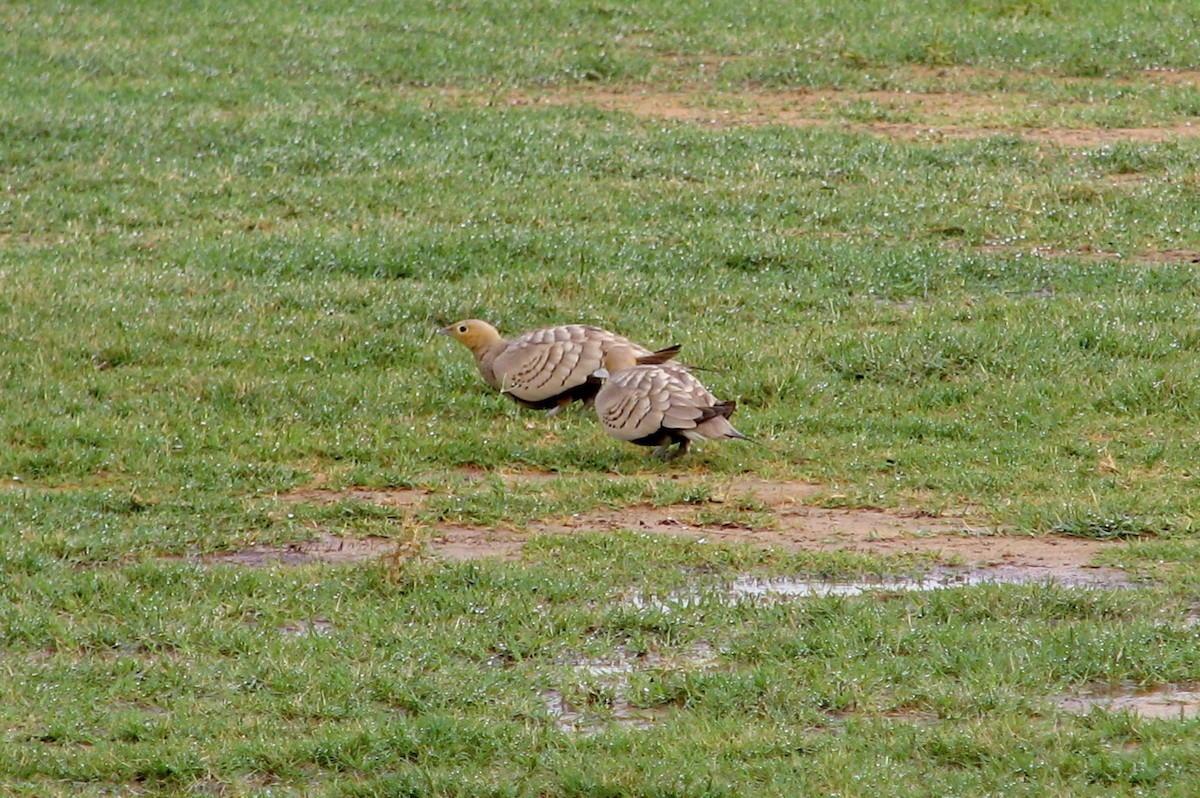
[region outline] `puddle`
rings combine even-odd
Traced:
[[[637,670],[702,670],[715,666],[717,659],[717,653],[709,643],[700,642],[683,651],[664,655],[654,652],[637,655],[632,655],[622,647],[616,648],[610,656],[603,658],[570,660],[560,661],[559,665],[567,665],[577,673],[594,676],[609,676],[632,673]]]
[[[333,628],[333,623],[327,619],[319,617],[311,620],[287,623],[279,627],[278,631],[286,636],[300,637],[309,635],[316,636],[329,636]]]
[[[993,584],[1000,585],[1015,585],[1048,584],[1060,587],[1102,589],[1122,589],[1134,586],[1121,572],[1103,568],[1081,569],[1072,573],[1059,569],[1053,573],[1031,567],[998,566],[990,568],[970,569],[940,568],[916,577],[893,577],[844,581],[785,578],[762,578],[743,576],[736,579],[729,590],[732,598],[753,597],[796,597],[857,596],[872,592],[919,592]]]
[[[677,592],[664,597],[654,595],[646,596],[631,592],[624,597],[626,601],[636,607],[665,610],[695,606],[716,595],[726,603],[733,604],[743,601],[768,601],[836,596],[854,597],[872,593],[921,592],[986,585],[1048,585],[1065,588],[1104,590],[1126,589],[1136,586],[1123,572],[1102,568],[1078,569],[1072,572],[1025,567],[998,566],[987,568],[965,569],[939,568],[919,576],[907,577],[899,576],[845,580],[786,577],[766,578],[745,575],[737,577],[725,592],[695,590],[691,592]]]
[[[560,731],[585,736],[594,736],[613,726],[638,729],[649,729],[666,714],[662,708],[634,708],[625,697],[617,696],[597,710],[589,706],[579,707],[567,700],[559,690],[549,690],[542,693],[546,709],[555,722]]]
[[[1061,697],[1057,703],[1062,710],[1078,714],[1087,714],[1096,709],[1112,712],[1128,712],[1145,719],[1185,720],[1200,717],[1200,683],[1177,685],[1165,685],[1148,689],[1140,689],[1133,684],[1124,683],[1114,686],[1093,686],[1075,695]]]
[[[593,659],[583,658],[560,663],[568,666],[570,672],[561,688],[545,690],[540,693],[547,711],[560,731],[583,736],[594,736],[613,726],[641,729],[650,728],[668,714],[665,707],[634,707],[628,699],[630,676],[636,672],[672,670],[706,670],[716,666],[716,651],[708,643],[698,643],[683,651],[664,655],[652,652],[640,655],[630,655],[622,646],[615,649],[611,656]],[[573,675],[579,682],[570,685]]]

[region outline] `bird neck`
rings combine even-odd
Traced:
[[[470,350],[479,362],[491,361],[506,347],[508,342],[497,334],[485,338],[481,336],[472,341],[468,345]]]
[[[486,343],[478,343],[470,348],[475,358],[480,372],[488,384],[499,391],[502,387],[495,374],[494,367],[494,360],[505,348],[506,342],[498,337],[493,341]]]

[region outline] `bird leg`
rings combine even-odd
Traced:
[[[548,412],[546,417],[549,418],[556,416],[571,404],[572,398],[567,398],[564,400],[560,400],[558,404]]]
[[[672,442],[658,446],[652,451],[652,456],[669,461],[676,459],[686,453],[689,443],[688,439],[684,438],[678,442],[678,447],[671,451]]]

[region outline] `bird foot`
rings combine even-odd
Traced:
[[[671,448],[671,444],[660,445],[653,450],[652,456],[667,461],[672,461],[678,458],[687,451],[687,447],[685,443],[680,443],[678,447],[674,449]]]

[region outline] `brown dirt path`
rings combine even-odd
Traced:
[[[966,515],[942,515],[871,508],[852,509],[816,507],[810,503],[828,491],[822,486],[800,481],[738,478],[722,483],[704,504],[605,508],[570,516],[539,519],[520,529],[493,528],[457,523],[440,523],[423,530],[427,554],[455,560],[494,556],[516,558],[531,535],[624,530],[807,551],[848,551],[873,554],[928,553],[972,568],[1027,573],[1031,582],[1052,579],[1077,582],[1083,572],[1096,576],[1093,562],[1101,551],[1122,544],[1053,535],[1036,537],[1003,534]],[[207,561],[253,566],[267,564],[342,563],[381,557],[397,549],[392,539],[340,537],[321,529],[312,540],[284,547],[260,546],[237,552],[207,557]],[[286,503],[328,503],[351,501],[416,510],[431,493],[418,488],[380,489],[351,488],[343,490],[305,489],[276,497]],[[502,474],[510,485],[570,477],[536,473]],[[756,508],[738,513],[737,507]]]

